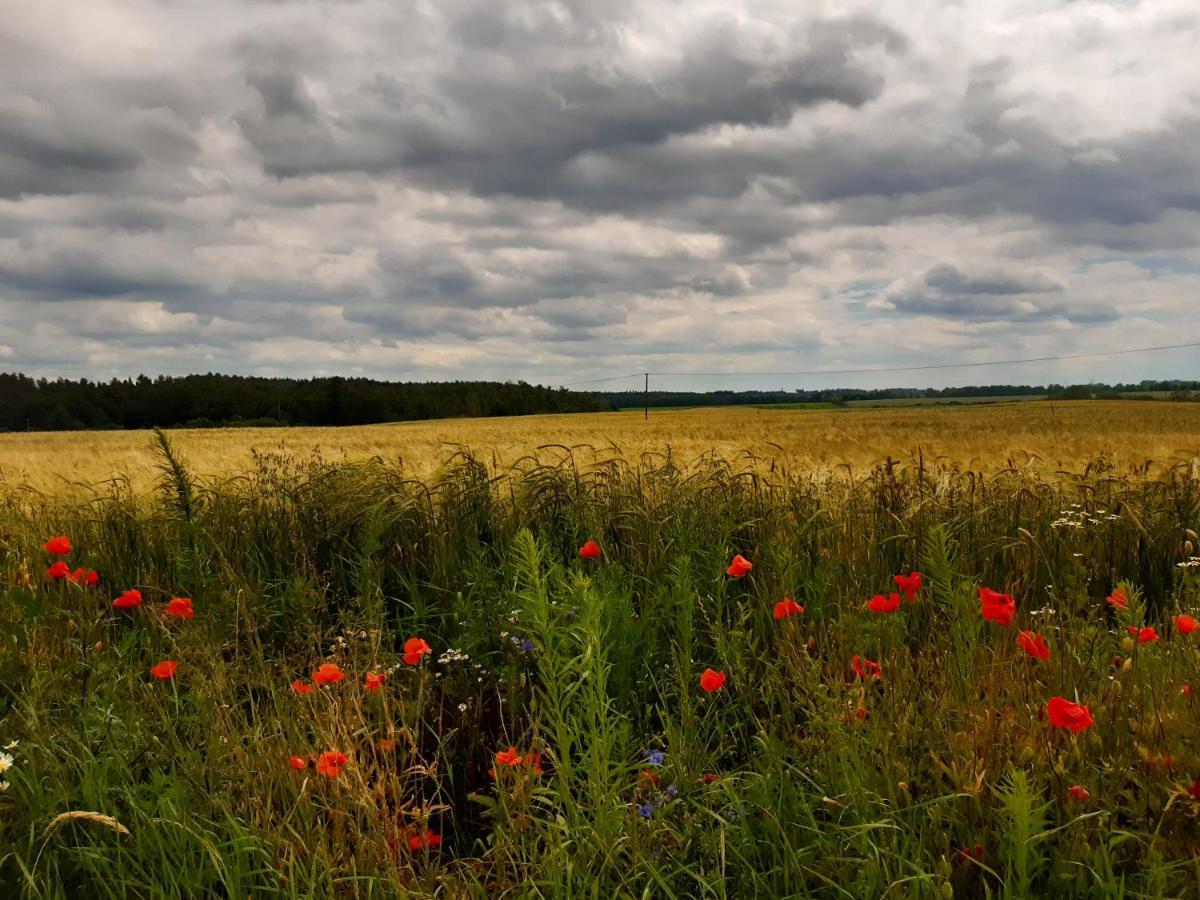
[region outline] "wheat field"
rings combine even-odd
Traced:
[[[459,448],[467,448],[498,472],[531,454],[553,455],[570,446],[585,464],[592,454],[635,457],[645,452],[670,452],[683,464],[713,451],[728,458],[749,456],[793,470],[872,466],[890,458],[908,462],[920,453],[925,461],[992,472],[1013,462],[1049,471],[1108,457],[1115,466],[1163,465],[1200,456],[1200,404],[1157,402],[1097,401],[1064,403],[1032,402],[933,408],[819,409],[732,407],[652,411],[646,422],[641,411],[413,422],[338,428],[172,430],[172,439],[194,470],[204,478],[219,477],[247,469],[253,453],[284,452],[305,457],[317,452],[326,460],[378,458],[400,463],[416,477],[431,473]],[[155,473],[150,433],[145,431],[0,433],[0,481],[55,493],[125,475],[137,489],[149,484]]]

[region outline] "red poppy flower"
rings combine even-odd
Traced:
[[[774,606],[774,618],[777,620],[783,619],[794,614],[803,614],[805,608],[789,598],[785,597]]]
[[[981,604],[981,614],[985,620],[1004,626],[1010,625],[1015,617],[1015,603],[1012,597],[1006,594],[1001,594],[986,587],[981,587],[979,593]]]
[[[1072,800],[1080,803],[1087,801],[1090,797],[1090,793],[1083,787],[1079,785],[1072,785],[1068,791],[1069,795]]]
[[[1174,618],[1174,622],[1177,629],[1181,634],[1187,635],[1196,630],[1198,623],[1196,619],[1190,615],[1186,614],[1182,614]]]
[[[431,653],[431,647],[424,639],[417,637],[410,637],[405,643],[403,660],[405,664],[414,666],[419,664],[422,656],[426,655]]]
[[[639,777],[642,781],[649,785],[656,787],[661,783],[661,776],[648,769],[642,772]]]
[[[69,577],[71,573],[70,568],[66,562],[59,560],[54,563],[47,569],[47,576],[54,580],[60,580]]]
[[[601,554],[601,548],[596,541],[589,539],[580,547],[578,552],[580,557],[586,559],[598,558]]]
[[[1193,690],[1190,684],[1186,683],[1181,686],[1180,690],[1181,694],[1189,697],[1193,696]]]
[[[191,599],[172,597],[164,609],[165,614],[172,616],[191,620],[195,617]]]
[[[386,677],[386,673],[366,673],[364,683],[364,689],[372,692],[380,690]]]
[[[85,570],[80,567],[71,572],[67,577],[71,582],[77,584],[82,582],[85,576]]]
[[[72,552],[72,546],[67,535],[59,535],[50,539],[45,542],[44,547],[45,551],[54,555],[66,555]]]
[[[1106,603],[1111,607],[1118,609],[1128,609],[1128,596],[1123,588],[1118,587],[1114,589],[1106,599]]]
[[[312,679],[315,684],[319,686],[340,682],[344,677],[344,673],[336,663],[324,663],[312,672]]]
[[[916,570],[906,576],[902,575],[895,575],[893,580],[900,592],[904,594],[909,601],[915,600],[915,596],[922,586],[922,574]]]
[[[740,555],[735,555],[726,572],[727,575],[736,578],[746,575],[753,567],[751,562]]]
[[[316,763],[316,771],[321,774],[331,779],[337,778],[349,761],[347,756],[338,750],[324,751],[319,756]]]
[[[307,769],[308,762],[301,756],[294,755],[289,758],[289,764],[291,768],[298,771]]]
[[[877,679],[881,679],[881,668],[877,662],[874,662],[866,658],[855,655],[852,659],[852,668],[858,678],[865,680],[869,677]]]
[[[872,611],[878,613],[890,614],[895,612],[899,608],[900,602],[900,595],[897,593],[893,593],[886,597],[883,595],[876,595],[868,602],[868,608]]]
[[[719,780],[719,776],[715,774],[711,773],[704,773],[701,777],[702,782],[705,784],[710,784],[714,783]]]
[[[100,577],[96,570],[92,569],[89,569],[85,577],[85,583],[89,586],[94,586],[99,583]]]
[[[1015,643],[1028,655],[1036,659],[1043,661],[1050,659],[1051,652],[1043,637],[1032,631],[1019,631]]]
[[[1049,700],[1046,707],[1047,716],[1053,726],[1063,728],[1075,733],[1081,732],[1094,724],[1088,707],[1071,702],[1057,695]]]
[[[119,597],[114,600],[112,604],[115,608],[124,609],[132,609],[141,605],[143,601],[142,595],[140,591],[135,589],[131,589],[126,591]]]
[[[292,691],[297,694],[311,694],[314,690],[313,686],[298,678],[292,681],[290,686]]]
[[[527,767],[537,775],[543,774],[544,770],[542,764],[542,758],[540,753],[532,752],[525,757],[525,763]]]
[[[700,685],[704,691],[711,693],[721,689],[726,684],[726,675],[722,672],[717,672],[710,668],[706,668],[700,677]]]
[[[1128,629],[1129,633],[1136,636],[1137,642],[1141,644],[1155,642],[1159,639],[1155,629],[1149,626],[1140,628],[1131,625]]]
[[[520,766],[523,761],[522,757],[517,753],[515,747],[511,746],[505,750],[496,752],[495,759],[497,764],[512,767]]]
[[[168,680],[174,677],[178,668],[178,662],[165,660],[158,663],[150,669],[150,674],[154,677],[161,680]]]
[[[855,716],[860,720],[865,720],[868,715],[868,710],[862,706],[858,706],[855,712]]]
[[[984,854],[982,845],[976,844],[973,848],[967,847],[957,851],[957,858],[963,861],[982,861]]]
[[[442,837],[436,832],[428,828],[423,834],[415,834],[409,837],[409,846],[412,851],[416,852],[424,849],[437,847],[442,844]]]
[[[383,738],[378,741],[378,747],[380,751],[387,752],[395,750],[396,746],[396,740],[389,738]]]

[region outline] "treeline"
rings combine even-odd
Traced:
[[[596,395],[549,388],[526,383],[468,382],[391,383],[361,378],[336,377],[305,379],[249,377],[214,374],[101,381],[35,379],[19,374],[0,373],[0,430],[128,429],[154,427],[205,427],[251,425],[353,425],[405,420],[613,410],[613,401]]]
[[[1145,380],[1137,383],[1070,385],[975,385],[941,388],[894,388],[872,389],[845,388],[814,390],[801,389],[761,391],[739,391],[723,390],[708,392],[674,391],[650,391],[648,395],[641,391],[604,392],[600,395],[610,400],[619,408],[639,407],[646,403],[652,407],[678,407],[812,403],[839,405],[852,401],[955,398],[1045,396],[1054,399],[1095,399],[1116,398],[1126,394],[1171,392],[1174,399],[1191,399],[1189,392],[1200,390],[1200,381],[1168,380]]]

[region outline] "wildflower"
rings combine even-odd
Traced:
[[[977,843],[973,848],[964,848],[957,851],[957,858],[962,861],[966,862],[973,861],[982,861],[984,855],[982,845]]]
[[[1149,626],[1140,628],[1131,625],[1128,629],[1129,633],[1136,636],[1137,642],[1141,644],[1156,642],[1158,638],[1157,632],[1154,628]]]
[[[347,756],[339,751],[331,750],[320,753],[315,766],[317,772],[331,779],[337,778],[349,761]]]
[[[661,783],[661,776],[654,772],[646,768],[640,775],[639,778],[646,785],[656,787]]]
[[[141,605],[143,601],[141,591],[134,589],[124,591],[121,596],[115,599],[112,604],[114,608],[123,609],[132,609]]]
[[[541,775],[544,771],[542,764],[542,758],[540,753],[530,752],[525,758],[525,766],[529,769],[536,775]]]
[[[981,587],[979,593],[981,604],[981,614],[984,619],[1005,627],[1011,624],[1015,616],[1015,603],[1012,597],[1006,594],[1001,594],[986,587]]]
[[[161,680],[168,680],[174,677],[178,668],[178,662],[166,660],[162,660],[150,669],[150,674],[154,677]]]
[[[72,552],[72,546],[67,535],[59,535],[50,539],[45,542],[44,547],[45,551],[54,555],[66,555]]]
[[[89,569],[85,576],[85,583],[89,586],[94,586],[98,584],[100,580],[100,577],[97,571],[93,569]]]
[[[1181,634],[1187,635],[1196,630],[1198,623],[1196,619],[1190,615],[1186,614],[1182,614],[1174,618],[1174,622],[1177,629]]]
[[[1200,802],[1200,779],[1195,779],[1188,788],[1188,792],[1196,802]]]
[[[380,751],[385,752],[395,751],[396,745],[396,740],[389,738],[383,738],[378,741],[378,747]]]
[[[418,665],[421,661],[421,657],[431,653],[431,647],[424,639],[417,637],[410,637],[405,643],[403,660],[405,664],[412,666]]]
[[[855,711],[855,715],[857,719],[861,720],[865,720],[868,715],[868,710],[863,706],[858,706]]]
[[[592,559],[601,556],[601,550],[598,544],[595,540],[589,539],[580,547],[578,552],[580,557],[584,559]]]
[[[70,567],[63,560],[58,560],[49,567],[47,571],[47,576],[54,580],[60,580],[69,576],[71,573]]]
[[[297,771],[306,770],[308,763],[303,757],[296,755],[292,755],[289,759],[289,764],[292,769]]]
[[[1115,609],[1128,609],[1128,596],[1123,588],[1119,587],[1114,589],[1106,599],[1107,604]]]
[[[3,750],[15,750],[19,745],[19,740],[13,739],[3,746]]]
[[[643,751],[643,757],[646,763],[659,766],[663,765],[665,761],[665,754],[662,750],[648,748]]]
[[[415,834],[409,837],[408,841],[410,850],[416,852],[425,849],[437,847],[441,845],[443,840],[441,835],[431,829],[427,829],[423,834]]]
[[[727,569],[726,574],[732,577],[737,578],[744,576],[752,569],[752,563],[739,554],[734,556],[733,560]]]
[[[805,608],[789,598],[785,597],[774,606],[774,619],[779,620],[789,617],[794,614],[803,614]]]
[[[710,668],[706,668],[700,677],[700,685],[703,690],[710,693],[719,690],[725,685],[726,679],[726,675],[722,672],[717,672]]]
[[[648,819],[652,817],[654,812],[654,809],[652,805],[647,803],[638,805],[637,808],[638,813],[641,818]]]
[[[386,677],[385,673],[366,673],[364,681],[364,689],[372,692],[379,691]]]
[[[1083,787],[1077,784],[1070,787],[1068,792],[1071,799],[1074,801],[1081,803],[1087,801],[1090,797],[1090,793]]]
[[[194,618],[194,612],[191,599],[172,597],[164,609],[164,611],[167,615],[190,620]]]
[[[0,793],[4,793],[8,790],[10,786],[9,782],[5,781],[0,781]]]
[[[922,587],[922,576],[920,572],[914,571],[907,576],[898,574],[894,576],[894,582],[901,593],[903,593],[908,601],[914,601],[916,593]]]
[[[900,602],[900,595],[897,593],[893,593],[886,597],[881,594],[873,597],[868,603],[868,607],[872,612],[889,614],[893,613],[899,608]]]
[[[7,772],[14,764],[14,757],[7,753],[0,753],[0,774]]]
[[[515,767],[521,765],[523,761],[522,757],[517,753],[515,747],[511,746],[505,750],[496,753],[495,758],[497,764],[511,767]]]
[[[1029,656],[1042,661],[1050,660],[1051,652],[1043,637],[1032,631],[1019,631],[1015,643]]]
[[[1189,697],[1193,696],[1193,690],[1190,684],[1186,683],[1180,687],[1180,693],[1185,696]]]
[[[1046,708],[1047,716],[1053,726],[1066,729],[1074,733],[1078,733],[1094,725],[1088,706],[1072,703],[1059,695],[1050,699]]]
[[[299,695],[313,693],[314,689],[312,685],[307,683],[302,679],[297,678],[291,682],[290,688],[295,693]]]
[[[324,663],[312,672],[312,679],[315,684],[319,686],[340,682],[344,677],[344,673],[336,663]]]
[[[719,776],[715,774],[711,773],[704,773],[701,777],[702,782],[707,785],[714,783],[719,780]]]
[[[858,678],[864,680],[868,678],[881,679],[881,669],[878,663],[870,660],[866,658],[855,655],[852,659],[852,668]]]

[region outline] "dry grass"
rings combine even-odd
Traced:
[[[617,448],[627,456],[669,448],[684,462],[715,449],[730,457],[746,452],[793,468],[872,465],[888,457],[907,459],[920,450],[926,458],[987,471],[1005,467],[1011,459],[1049,469],[1077,466],[1105,454],[1120,468],[1152,462],[1159,464],[1200,455],[1200,404],[1116,401],[1062,403],[1034,402],[961,407],[828,410],[733,408],[653,411],[647,423],[639,412],[448,420],[342,428],[247,429],[174,431],[171,436],[194,470],[203,477],[245,470],[253,451],[285,450],[306,455],[316,449],[327,459],[378,457],[401,462],[415,474],[425,474],[445,461],[455,447],[465,446],[500,470],[545,444]],[[21,433],[0,435],[0,479],[55,492],[72,483],[94,483],[116,475],[126,475],[138,486],[146,486],[155,474],[149,432]]]

